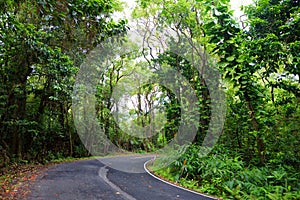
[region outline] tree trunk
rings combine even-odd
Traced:
[[[251,119],[251,123],[253,128],[256,132],[256,140],[257,150],[258,156],[260,159],[261,164],[265,164],[265,151],[266,151],[264,142],[260,135],[259,130],[260,132],[259,124],[255,116],[255,112],[253,107],[251,99],[247,91],[244,91],[244,97],[247,103],[247,106],[249,111],[249,115]]]

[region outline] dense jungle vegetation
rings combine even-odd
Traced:
[[[0,167],[4,168],[13,163],[46,162],[59,158],[89,156],[93,147],[88,144],[77,131],[72,110],[72,94],[77,75],[91,52],[109,39],[118,36],[111,43],[126,43],[127,53],[115,49],[116,56],[105,69],[98,79],[95,94],[96,102],[92,112],[96,114],[99,126],[107,138],[118,148],[134,152],[152,152],[162,148],[179,135],[196,129],[196,134],[188,145],[182,145],[175,154],[180,155],[173,163],[155,173],[189,188],[226,199],[300,199],[300,6],[299,0],[257,0],[252,4],[243,8],[245,15],[240,20],[234,17],[228,0],[137,0],[132,12],[132,20],[114,18],[114,13],[122,11],[124,4],[115,0],[0,0]],[[199,118],[189,119],[188,124],[192,124],[193,128],[181,128],[183,112],[182,108],[188,98],[184,91],[187,84],[193,89]],[[209,132],[218,139],[205,156],[201,156],[206,136]],[[169,82],[178,85],[174,88],[166,83],[143,83],[144,79],[160,80],[173,71],[177,72]],[[213,97],[212,84],[224,92],[224,99],[219,99],[224,105],[218,105]],[[128,98],[126,103],[116,98],[117,94],[114,90],[118,86],[120,93],[125,91],[136,100]],[[130,41],[126,34],[135,29],[141,39],[138,45]],[[215,127],[211,128],[210,124],[214,113],[217,121],[222,129],[221,134],[214,133]],[[215,74],[203,73],[207,68],[220,74],[216,82],[209,82]],[[129,133],[146,126],[150,127],[146,133],[136,134]],[[151,167],[159,166],[163,159],[156,163]],[[163,67],[170,71],[162,73]]]

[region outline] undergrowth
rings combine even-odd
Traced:
[[[299,184],[300,174],[294,166],[282,165],[267,165],[259,167],[251,165],[247,165],[240,159],[239,155],[235,155],[230,152],[221,152],[219,148],[207,156],[203,157],[199,156],[200,147],[192,145],[185,152],[182,156],[166,168],[155,171],[156,174],[179,184],[183,186],[200,192],[209,194],[220,197],[224,199],[268,199],[272,200],[293,199],[300,199],[300,182]]]

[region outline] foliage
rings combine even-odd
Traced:
[[[139,17],[147,17],[151,14],[158,23],[159,27],[169,27],[174,30],[181,40],[187,39],[194,49],[205,49],[217,62],[217,67],[221,74],[226,86],[227,102],[227,116],[223,134],[219,141],[219,146],[214,150],[226,154],[213,153],[206,158],[202,158],[197,153],[201,149],[196,145],[192,146],[186,153],[168,168],[157,172],[183,184],[190,184],[204,192],[221,196],[238,199],[299,199],[299,186],[295,180],[299,180],[299,98],[300,85],[299,78],[299,1],[285,1],[257,0],[254,4],[243,8],[248,19],[240,24],[235,21],[229,8],[229,1],[216,1],[212,2],[204,1],[140,1],[141,6],[147,14],[142,16],[141,8],[137,9],[135,14]],[[195,55],[186,53],[186,57]],[[279,173],[282,177],[277,176]],[[252,175],[255,179],[250,178]]]
[[[176,182],[200,191],[230,199],[299,199],[300,141],[299,129],[300,125],[300,59],[299,54],[300,6],[298,0],[257,0],[251,5],[243,8],[247,19],[240,24],[234,19],[227,0],[212,1],[206,0],[138,0],[133,15],[143,36],[142,49],[133,44],[126,44],[131,51],[125,53],[115,49],[117,56],[110,60],[97,85],[95,110],[101,127],[109,139],[118,147],[135,152],[150,152],[163,147],[175,137],[181,122],[181,104],[184,95],[175,94],[170,88],[158,83],[145,83],[144,80],[158,80],[162,78],[161,67],[174,70],[186,79],[188,83],[181,83],[180,76],[173,76],[175,84],[190,84],[196,95],[200,118],[195,124],[198,128],[197,136],[185,153],[167,168],[157,172]],[[36,160],[43,162],[54,159],[61,159],[68,156],[79,157],[85,156],[89,153],[81,142],[76,132],[71,113],[71,94],[77,71],[88,53],[106,39],[114,35],[122,36],[121,42],[126,43],[128,38],[123,35],[128,29],[126,20],[114,21],[110,14],[123,8],[119,1],[85,0],[38,0],[11,0],[0,1],[0,168],[14,161],[26,162]],[[216,85],[225,89],[227,104],[226,122],[218,144],[207,157],[202,157],[199,153],[204,138],[209,129],[213,103],[207,81],[201,72],[206,68],[212,70],[217,70],[221,73],[223,82]],[[121,93],[125,91],[131,97],[128,112],[123,112],[122,100],[116,98],[119,94],[114,93],[117,85]],[[152,125],[158,122],[163,125],[159,128],[152,128],[146,133],[134,135],[128,134]]]
[[[241,156],[235,152],[229,151],[224,151],[224,146],[220,145],[216,147],[210,155],[204,158],[199,156],[200,147],[196,145],[192,145],[187,150],[179,159],[166,169],[162,169],[154,173],[156,173],[165,177],[184,186],[197,191],[206,193],[226,199],[298,199],[300,194],[298,189],[299,185],[298,181],[300,177],[299,172],[295,174],[295,169],[288,165],[281,165],[275,167],[271,165],[265,166],[260,168],[252,165],[247,166],[241,159]]]
[[[80,156],[87,155],[86,151],[80,150],[82,145],[76,133],[71,114],[71,95],[76,74],[85,55],[102,40],[107,37],[126,31],[126,19],[118,22],[113,21],[110,16],[114,11],[121,9],[120,4],[114,1],[53,1],[49,0],[35,1],[26,0],[16,1],[1,1],[0,28],[0,69],[1,73],[0,82],[0,136],[1,158],[1,167],[7,165],[9,161],[28,160],[38,160],[42,162],[50,159],[61,158],[65,156]]]

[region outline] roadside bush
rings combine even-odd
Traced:
[[[300,182],[299,184],[300,174],[292,167],[284,165],[279,165],[275,167],[272,165],[261,167],[247,165],[241,160],[239,156],[232,152],[228,151],[222,154],[221,148],[220,146],[213,150],[211,154],[206,157],[200,157],[199,154],[200,147],[192,145],[185,152],[182,156],[166,169],[159,170],[157,173],[186,187],[209,194],[221,197],[224,199],[268,199],[272,200],[287,199],[300,199]]]

